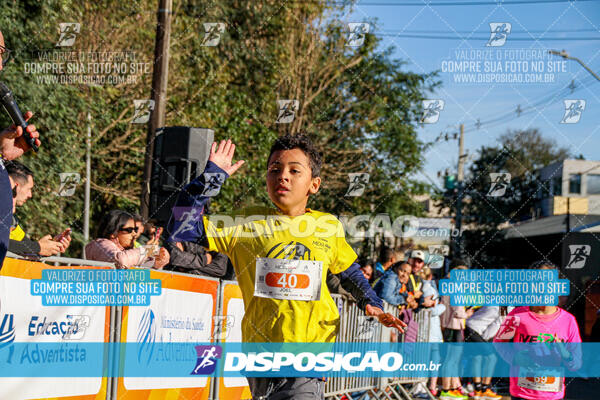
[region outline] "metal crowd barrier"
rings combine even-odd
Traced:
[[[425,383],[427,378],[402,377],[390,378],[374,376],[370,377],[353,377],[335,376],[327,380],[325,392],[325,398],[339,400],[344,396],[351,399],[351,393],[364,392],[361,398],[368,394],[372,399],[413,399],[403,385]],[[364,312],[356,307],[355,303],[347,300],[340,295],[334,294],[332,296],[338,307],[340,315],[340,331],[337,338],[337,342],[356,342],[358,351],[366,343],[389,342],[392,336],[393,328],[387,328],[374,321],[370,325]],[[417,342],[428,342],[430,325],[431,310],[423,309],[413,314],[418,327]],[[384,311],[397,317],[401,316],[399,308],[384,302]],[[405,334],[396,334],[396,340],[403,343],[406,339]],[[418,359],[429,360],[429,354],[421,354]]]
[[[328,379],[325,390],[325,398],[338,400],[345,396],[352,400],[352,393],[363,392],[362,399],[368,394],[373,399],[386,399],[390,400],[405,398],[409,400],[412,398],[403,385],[426,382],[427,378],[388,378],[376,376],[366,377],[355,377],[343,376],[341,373]],[[392,329],[384,327],[373,318],[369,317],[352,302],[339,295],[332,295],[340,314],[340,330],[337,338],[337,342],[355,342],[357,351],[364,349],[368,343],[389,342],[392,334]],[[81,259],[61,257],[47,257],[32,259],[8,252],[7,257],[66,266],[81,266],[114,267],[115,264]],[[121,342],[121,322],[123,310],[122,306],[111,306],[110,311],[110,328],[109,341],[115,343]],[[419,329],[416,342],[427,342],[429,336],[430,310],[425,309],[414,313],[414,320],[418,323]],[[216,315],[230,314],[224,308],[222,288],[235,283],[231,281],[219,281]],[[117,381],[108,378],[106,390],[106,399],[119,399]],[[218,379],[212,381],[210,393],[207,399],[216,400],[219,395],[218,384]],[[384,302],[384,311],[399,317],[401,310]],[[117,370],[119,357],[114,355],[110,358],[116,364],[111,367]],[[405,334],[396,334],[396,341],[405,342]],[[418,357],[425,360],[429,359],[429,355],[423,354]],[[180,273],[172,273],[176,275],[187,275]]]
[[[115,267],[115,263],[104,262],[89,260],[75,258],[61,257],[57,256],[43,257],[26,257],[7,251],[6,257],[17,259],[21,259],[45,263],[51,263],[56,266],[62,265],[67,266],[83,266],[106,267]]]

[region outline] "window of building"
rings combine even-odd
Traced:
[[[553,177],[551,182],[552,186],[552,192],[554,196],[561,196],[562,194],[562,176],[558,175]]]
[[[580,194],[581,192],[581,174],[570,174],[569,177],[569,193],[576,194]]]
[[[588,174],[587,177],[587,194],[600,194],[600,174]]]

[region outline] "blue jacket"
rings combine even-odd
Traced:
[[[405,297],[403,294],[400,294],[400,289],[402,288],[402,284],[399,280],[397,273],[390,269],[384,273],[384,274],[377,282],[374,288],[375,292],[380,298],[384,300],[390,304],[397,306],[398,305],[406,304]]]
[[[12,222],[12,210],[13,206],[12,201],[12,192],[8,174],[5,168],[3,161],[0,158],[0,267],[1,269],[8,248],[10,229]]]

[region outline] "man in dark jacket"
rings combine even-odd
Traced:
[[[17,217],[13,215],[8,251],[24,256],[28,255],[37,256],[51,256],[63,252],[69,247],[71,240],[71,234],[70,229],[65,230],[63,233],[54,237],[47,235],[37,241],[30,239],[23,229],[19,224]],[[32,196],[32,190],[34,186],[33,173],[28,167],[17,161],[9,161],[4,164],[13,185],[14,201],[14,206],[23,206]]]

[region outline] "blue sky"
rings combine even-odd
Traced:
[[[377,21],[370,29],[382,37],[381,47],[395,46],[395,57],[408,61],[407,70],[424,73],[442,69],[442,61],[457,61],[455,49],[502,51],[491,63],[491,67],[499,61],[505,67],[512,50],[525,49],[539,49],[544,56],[549,49],[566,50],[571,55],[579,58],[596,73],[600,75],[600,1],[510,5],[456,5],[450,6],[426,5],[424,0],[422,6],[376,6],[371,3],[407,3],[409,0],[360,0],[345,17],[347,22]],[[429,95],[430,99],[442,99],[446,103],[437,123],[424,125],[419,131],[420,138],[428,143],[433,140],[442,132],[457,132],[460,122],[466,125],[465,147],[472,159],[481,146],[495,144],[498,137],[509,129],[538,128],[545,137],[552,138],[560,145],[569,147],[575,155],[582,154],[587,159],[600,161],[600,83],[576,62],[566,60],[566,71],[553,73],[554,82],[530,83],[455,83],[456,74],[440,72],[442,87]],[[441,184],[436,172],[447,168],[455,172],[458,156],[458,140],[437,142],[424,156],[425,168],[418,178],[428,182]],[[565,111],[564,99],[583,99],[587,103],[578,123],[560,124]],[[490,34],[490,23],[510,23],[512,29],[502,47],[486,47]],[[478,130],[474,125],[478,118],[483,122],[511,112],[509,116],[493,124],[482,124]],[[400,35],[416,35],[447,36],[451,40],[406,38]],[[531,107],[531,112],[518,118],[515,111],[518,105],[522,108]],[[542,60],[547,73],[547,61],[563,61],[562,57],[547,57]],[[574,79],[577,88],[572,94],[568,88],[561,92]],[[518,59],[527,64],[528,69],[532,69],[532,58]],[[572,40],[579,37],[598,38],[594,41]],[[567,39],[535,41],[538,37]],[[538,103],[552,94],[553,101]],[[457,36],[471,37],[465,41]]]

